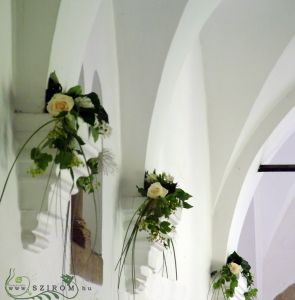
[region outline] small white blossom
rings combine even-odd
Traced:
[[[174,179],[174,177],[169,174],[165,174],[164,178],[165,180],[166,181],[170,183],[173,183]]]
[[[88,97],[78,97],[74,99],[76,100],[75,101],[78,106],[84,108],[94,108],[94,106],[90,98]]]
[[[112,129],[111,127],[107,122],[103,121],[98,124],[99,134],[103,137],[109,137],[111,135]]]
[[[157,181],[157,175],[154,173],[150,173],[152,174],[147,174],[146,179],[147,182],[153,182]]]

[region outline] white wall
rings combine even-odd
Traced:
[[[45,32],[43,37],[38,36],[38,27],[34,21],[28,23],[28,28],[20,28],[22,19],[16,21],[19,27],[11,29],[11,1],[2,1],[0,5],[1,25],[0,32],[1,40],[5,46],[0,49],[1,64],[0,73],[0,101],[2,109],[0,111],[0,183],[2,187],[12,155],[12,133],[10,123],[10,91],[12,79],[12,61],[16,66],[15,70],[29,63],[33,58],[29,48],[36,44],[42,43],[42,38],[48,38],[48,44],[41,44],[50,55],[50,64],[47,57],[41,59],[41,65],[38,69],[39,74],[30,74],[24,70],[17,77],[14,83],[14,87],[17,92],[16,103],[18,110],[40,112],[44,104],[43,95],[46,83],[40,74],[45,71],[49,73],[55,69],[63,85],[69,86],[77,83],[81,66],[84,62],[86,91],[92,91],[94,70],[98,72],[101,80],[102,94],[104,107],[108,111],[113,132],[111,138],[105,141],[104,145],[113,152],[118,168],[117,172],[103,177],[103,219],[102,254],[104,262],[104,283],[102,288],[95,287],[93,291],[86,295],[82,293],[75,299],[115,299],[116,291],[114,266],[118,254],[119,232],[115,229],[118,197],[121,160],[120,121],[120,112],[116,45],[112,1],[89,1],[74,4],[70,1],[62,1],[57,14],[58,18],[51,46],[52,31]],[[63,239],[59,220],[54,221],[59,224],[52,226],[49,247],[38,254],[23,250],[20,235],[20,222],[16,178],[13,173],[4,201],[0,205],[0,227],[9,229],[0,231],[1,245],[0,277],[4,278],[9,271],[9,267],[15,267],[18,274],[26,275],[36,282],[55,283],[59,282],[62,271]],[[19,52],[13,53],[12,48],[12,36],[13,30],[17,30],[17,36],[21,44]],[[39,11],[41,16],[43,10],[30,1],[25,20]],[[75,19],[75,14],[80,14],[82,7],[88,22],[83,23],[81,18]],[[66,33],[68,28],[73,36],[71,42],[75,44],[74,38],[78,40],[75,47],[68,43],[64,44],[65,39],[71,39],[71,35]],[[18,36],[23,32],[28,38],[35,39],[33,44],[26,42],[25,36]],[[0,298],[4,300],[9,298],[1,287]],[[30,83],[30,88],[24,84],[30,79],[38,79]],[[24,7],[20,5],[18,14],[22,15]],[[80,31],[73,30],[73,20]],[[26,90],[27,98],[20,92]],[[24,96],[29,105],[22,101]],[[81,284],[85,280],[78,279]],[[35,27],[30,32],[30,26]],[[31,92],[36,87],[36,93]],[[54,16],[52,22],[57,21]]]
[[[155,114],[159,118],[154,118],[151,127],[156,130],[151,132],[148,144],[148,156],[146,160],[146,168],[150,170],[167,171],[174,175],[178,185],[193,195],[191,202],[195,207],[190,210],[184,210],[182,214],[182,220],[177,230],[178,234],[176,243],[179,273],[179,285],[181,285],[181,297],[188,300],[199,299],[207,299],[211,251],[211,217],[210,178],[209,164],[206,101],[204,90],[202,56],[198,39],[186,58],[174,89],[173,96],[165,108],[160,111],[156,111],[160,106],[155,105]],[[157,285],[158,295],[161,296],[161,286]],[[156,129],[161,126],[160,136]]]
[[[61,0],[44,1],[34,0],[12,0],[13,14],[13,30],[14,38],[13,42],[14,56],[14,80],[13,85],[15,98],[14,99],[14,106],[18,111],[27,112],[42,112],[44,107],[44,97],[45,93],[44,88],[47,82],[47,71],[51,50],[51,46],[55,28],[56,18]]]
[[[116,299],[116,278],[115,267],[116,261],[119,256],[119,250],[121,245],[120,232],[117,222],[117,209],[119,193],[119,181],[121,173],[121,134],[120,111],[118,73],[115,28],[112,1],[104,0],[101,4],[93,26],[92,32],[88,41],[87,47],[84,58],[84,64],[85,83],[86,91],[93,91],[93,77],[96,71],[100,79],[103,105],[108,113],[112,130],[112,136],[104,141],[104,147],[108,148],[113,154],[118,169],[113,173],[103,176],[102,187],[102,255],[104,264],[103,273],[103,285],[97,294],[100,299]],[[93,234],[95,228],[91,228]]]
[[[9,0],[0,1],[0,30],[1,44],[6,46],[0,48],[0,137],[0,189],[1,191],[11,163],[14,157],[14,154],[12,146],[13,140],[12,134],[11,113],[10,100],[11,102],[12,67],[12,42],[11,19],[11,5]],[[22,264],[20,254],[22,247],[20,236],[20,216],[18,206],[18,187],[15,172],[13,172],[3,199],[0,205],[0,238],[1,242],[0,253],[0,269],[2,282],[9,273],[10,267],[17,267]],[[0,292],[0,299],[6,299],[5,291],[1,287]]]
[[[120,94],[122,125],[122,137],[123,169],[124,175],[121,186],[123,195],[128,197],[137,194],[135,187],[138,183],[138,178],[142,178],[143,174],[149,128],[152,116],[153,109],[166,57],[187,0],[168,0],[160,1],[130,0],[124,1],[118,0],[114,0],[119,69],[120,79]]]

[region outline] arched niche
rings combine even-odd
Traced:
[[[102,224],[103,204],[102,206],[103,198],[102,199],[103,191],[103,173],[97,174],[100,185],[96,192],[96,202],[97,212],[96,210],[97,215],[95,215],[95,211],[94,207],[93,198],[89,195],[85,194],[84,209],[84,216],[90,229],[92,234],[91,237],[92,244],[93,249],[97,254],[102,255]],[[101,85],[99,76],[96,70],[92,79],[92,87],[91,91],[96,92],[101,100]],[[96,142],[96,146],[99,151],[103,149],[103,141],[104,140],[100,139]]]
[[[66,88],[74,85],[78,82],[81,66],[83,62],[88,40],[91,33],[96,16],[102,0],[76,1],[61,0],[59,8],[51,50],[49,63],[48,74],[55,70],[63,85]],[[72,20],[79,20],[79,22],[75,22]]]
[[[254,193],[261,176],[257,172],[263,153],[261,150],[266,141],[280,124],[283,120],[284,128],[291,128],[293,123],[293,117],[294,112],[292,110],[295,104],[295,90],[294,90],[279,102],[262,122],[250,139],[249,143],[245,146],[230,172],[226,180],[222,190],[217,204],[214,209],[213,230],[213,264],[218,264],[223,263],[227,254],[236,249],[240,234],[247,210],[251,202]],[[281,143],[285,140],[281,139],[277,141]]]
[[[102,200],[103,178],[102,174],[97,174],[98,180],[100,184],[99,188],[95,191],[95,195],[86,193],[80,190],[78,193],[72,196],[71,206],[72,210],[72,262],[72,272],[81,277],[96,284],[102,284],[103,269],[102,254]],[[82,146],[86,151],[85,155],[87,160],[89,154],[100,152],[103,147],[103,142],[101,138],[95,143],[88,133],[88,138],[84,137],[85,145]],[[100,82],[97,74],[93,76],[92,85],[92,91],[101,94]],[[80,69],[79,84],[84,92],[87,93],[85,90],[85,72],[83,64]],[[82,123],[80,127],[84,127]]]
[[[161,124],[163,120],[163,116],[161,112],[166,110],[175,90],[174,89],[183,65],[187,56],[193,48],[196,40],[200,32],[208,18],[216,7],[220,1],[219,0],[201,1],[201,3],[196,1],[190,0],[186,5],[185,9],[182,16],[171,44],[163,70],[159,86],[150,124],[147,147],[146,160],[146,168],[152,168],[159,162],[161,150],[158,146],[156,150],[158,154],[156,154],[154,145],[161,145],[161,139],[164,134],[163,129],[159,124]]]
[[[231,157],[225,170],[218,194],[214,204],[213,227],[213,264],[218,264],[223,263],[228,253],[237,249],[238,241],[248,208],[252,200],[253,195],[262,175],[257,173],[258,167],[262,160],[266,156],[270,159],[292,133],[295,125],[291,118],[294,113],[293,108],[295,102],[294,95],[295,75],[294,71],[289,66],[295,51],[295,41],[293,37],[277,59],[265,81],[246,121],[231,155]]]

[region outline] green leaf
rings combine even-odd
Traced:
[[[79,116],[83,119],[83,121],[92,126],[94,126],[95,122],[95,110],[93,109],[83,109],[81,108],[79,112]]]
[[[171,233],[172,228],[170,222],[166,221],[162,221],[160,224],[160,231],[165,234],[169,233],[170,231]]]
[[[99,160],[98,162],[98,157],[93,157],[95,158],[91,158],[87,160],[87,165],[90,169],[92,174],[98,174],[98,166]]]
[[[90,193],[94,192],[93,179],[92,175],[88,176],[82,176],[78,178],[76,182],[77,186],[83,190],[88,193]]]
[[[49,300],[51,300],[51,297],[48,295],[44,293],[43,296],[44,296]]]
[[[58,164],[60,164],[60,168],[62,169],[66,169],[70,167],[73,159],[73,154],[74,153],[65,151],[61,151],[56,155],[55,159],[55,163]]]
[[[84,95],[89,98],[91,99],[89,100],[91,100],[93,104],[96,109],[99,109],[101,105],[100,102],[98,95],[94,92],[91,92],[91,93]]]
[[[99,122],[104,121],[107,123],[109,123],[109,118],[107,113],[103,107],[104,106],[100,106],[96,111],[97,117],[97,119]]]
[[[59,84],[59,81],[57,76],[55,72],[55,71],[51,73],[49,77],[52,81],[53,83],[58,84]]]
[[[193,206],[186,202],[183,202],[183,208],[188,209],[192,208]]]
[[[62,87],[60,84],[55,72],[52,72],[48,80],[47,88],[45,94],[45,100],[47,104],[55,94],[63,92],[62,91]],[[46,106],[44,109],[45,113],[47,110]]]
[[[57,299],[59,299],[59,295],[57,293],[53,292],[50,293]]]
[[[33,148],[31,151],[31,158],[34,162],[38,168],[44,171],[47,169],[49,162],[51,162],[53,158],[52,155],[51,155],[47,153],[42,153],[39,148]]]
[[[91,126],[91,132],[94,142],[96,142],[98,140],[99,136],[99,129],[100,128],[96,127]]]
[[[69,89],[66,94],[73,97],[76,97],[82,94],[82,89],[80,85],[76,85],[78,86],[75,86]]]
[[[175,193],[176,197],[183,201],[187,200],[192,197],[192,196],[181,189],[180,188],[176,188]]]
[[[32,148],[31,151],[31,155],[30,155],[32,160],[34,160],[39,157],[40,152],[39,148]]]

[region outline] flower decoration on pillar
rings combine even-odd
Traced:
[[[247,289],[244,293],[245,300],[253,300],[257,296],[258,290],[254,286],[254,282],[253,275],[251,272],[251,267],[247,261],[240,256],[234,251],[232,254],[228,256],[226,264],[222,266],[220,270],[211,272],[212,282],[211,287],[213,291],[211,299],[219,299],[219,295],[223,296],[223,298],[227,300],[233,297],[239,284],[240,277],[245,277],[247,284]]]
[[[177,279],[177,268],[175,250],[173,239],[175,227],[170,217],[178,210],[183,208],[188,209],[193,207],[187,202],[192,196],[180,188],[179,188],[173,177],[165,172],[161,173],[157,173],[154,169],[153,173],[145,172],[143,187],[137,187],[138,191],[144,199],[139,206],[131,219],[127,228],[119,260],[117,265],[118,273],[118,287],[119,289],[121,276],[129,250],[131,251],[132,263],[132,272],[133,294],[135,293],[135,263],[134,259],[135,255],[135,246],[138,232],[142,231],[146,233],[146,238],[151,242],[156,243],[162,246],[163,250],[164,266],[166,262],[165,257],[165,250],[171,249],[174,255],[176,279]]]
[[[60,170],[68,170],[74,183],[78,188],[92,194],[99,183],[96,175],[101,171],[102,163],[112,157],[106,149],[86,159],[83,147],[85,143],[79,133],[79,128],[82,123],[86,123],[89,134],[95,142],[100,138],[105,138],[110,136],[111,132],[108,115],[101,103],[97,94],[93,92],[87,94],[83,94],[82,89],[78,84],[64,92],[54,71],[49,78],[45,96],[46,105],[45,111],[51,115],[51,119],[37,129],[26,141],[21,147],[12,165],[5,182],[0,197],[1,201],[12,170],[18,158],[32,138],[46,126],[52,125],[52,129],[41,139],[40,143],[32,148],[30,155],[34,165],[27,172],[34,177],[46,172],[50,164],[58,166]],[[74,168],[82,166],[87,168],[87,175],[75,178]]]

